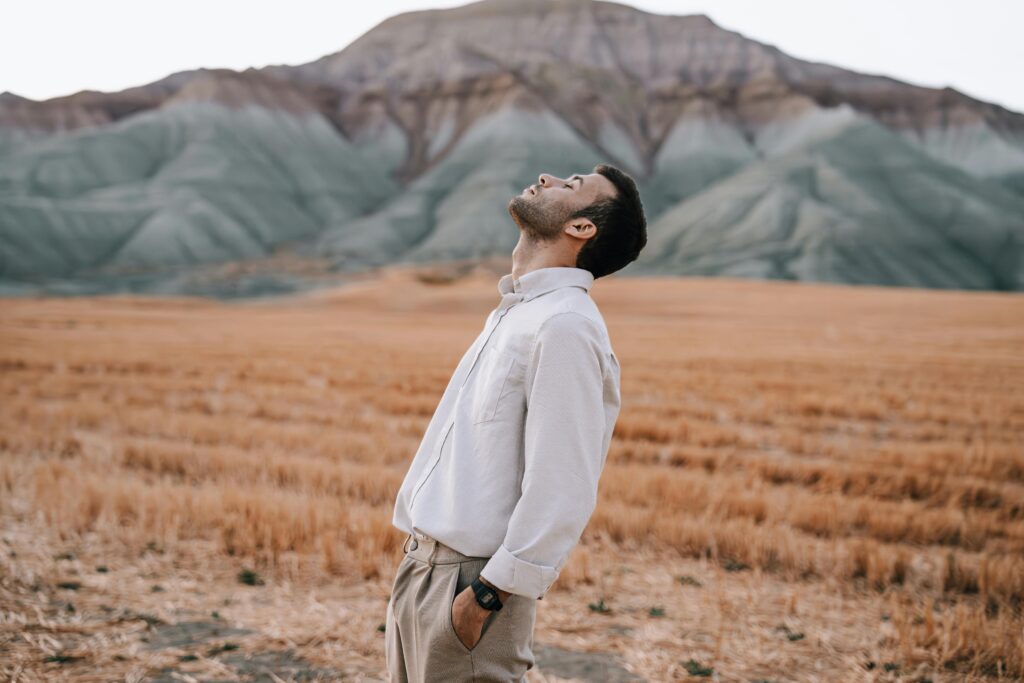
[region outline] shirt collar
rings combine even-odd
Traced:
[[[578,286],[589,292],[594,280],[592,273],[588,270],[576,267],[546,267],[532,270],[515,279],[511,273],[502,276],[498,282],[498,291],[503,296],[510,294],[521,294],[526,301],[556,289],[568,286]]]

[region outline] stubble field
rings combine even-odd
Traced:
[[[912,681],[1011,680],[1024,675],[1024,296],[706,279],[611,278],[597,280],[591,293],[605,317],[622,370],[622,409],[601,483],[598,507],[568,565],[538,609],[537,664],[530,680]],[[498,300],[496,271],[476,271],[454,282],[412,270],[394,269],[374,278],[298,297],[228,304],[200,299],[105,298],[4,300],[0,309],[0,680],[383,680],[382,623],[404,536],[390,524],[394,495],[452,370]]]

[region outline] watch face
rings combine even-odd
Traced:
[[[478,579],[473,582],[473,587],[479,604],[486,609],[496,610],[502,608],[498,599],[499,597],[495,590]]]

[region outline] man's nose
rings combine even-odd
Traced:
[[[539,175],[539,182],[541,186],[548,187],[554,185],[557,179],[553,176],[549,174],[543,173]]]

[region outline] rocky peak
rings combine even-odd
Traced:
[[[253,105],[267,109],[287,111],[296,114],[307,114],[318,113],[320,109],[308,89],[251,68],[241,72],[225,69],[203,69],[161,104],[165,107],[191,102],[217,103],[233,109]]]

